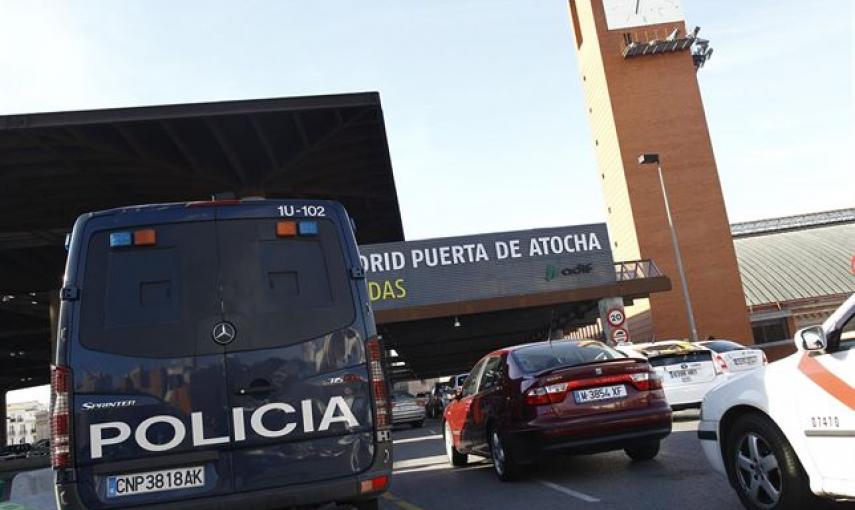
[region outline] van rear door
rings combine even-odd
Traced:
[[[366,327],[358,303],[357,287],[349,270],[357,263],[355,251],[346,215],[341,207],[309,206],[301,209],[324,215],[280,217],[285,209],[267,201],[218,210],[217,233],[220,257],[223,316],[237,331],[234,340],[225,346],[229,405],[244,424],[235,435],[232,457],[236,492],[350,476],[369,469],[374,457],[373,419],[365,348]]]
[[[197,210],[192,221],[176,221],[185,215],[162,211],[97,215],[84,222],[70,260],[82,260],[66,285],[79,286],[79,300],[63,302],[63,328],[70,332],[67,362],[73,381],[70,403],[73,436],[72,450],[79,495],[88,508],[123,507],[233,492],[229,446],[231,426],[226,388],[224,348],[213,341],[212,332],[221,319],[218,286],[218,259],[214,210]]]

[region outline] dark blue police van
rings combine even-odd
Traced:
[[[277,508],[335,502],[376,509],[378,496],[388,487],[391,471],[390,417],[382,349],[377,336],[350,218],[340,204],[325,201],[271,200],[214,200],[201,202],[128,207],[82,215],[74,225],[62,292],[57,345],[52,376],[51,445],[58,504],[63,509],[156,508],[160,509]]]

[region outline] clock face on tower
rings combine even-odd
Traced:
[[[612,30],[656,24],[683,20],[683,14],[680,0],[603,0],[608,30]]]

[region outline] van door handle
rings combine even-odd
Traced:
[[[274,388],[268,381],[262,380],[256,380],[251,382],[248,388],[241,388],[235,392],[238,395],[255,395],[264,394],[272,392]]]

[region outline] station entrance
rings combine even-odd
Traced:
[[[467,372],[481,356],[501,347],[550,338],[597,338],[613,343],[631,339],[624,323],[623,307],[652,293],[670,290],[670,281],[650,260],[617,262],[613,260],[605,223],[360,246],[376,321],[389,351],[392,376],[394,380],[423,379]]]
[[[0,118],[0,423],[6,423],[5,395],[10,390],[47,384],[58,307],[65,259],[64,238],[80,213],[135,204],[203,200],[216,193],[233,192],[239,197],[253,196],[330,199],[342,202],[354,219],[378,328],[390,353],[393,380],[435,377],[468,370],[481,355],[500,347],[548,337],[598,334],[605,314],[653,293],[670,289],[670,280],[650,261],[614,262],[605,225],[600,224],[405,242],[379,96],[376,92],[355,94],[4,116]],[[6,442],[7,427],[0,427],[0,446]],[[605,325],[604,337],[614,340],[614,331]]]

